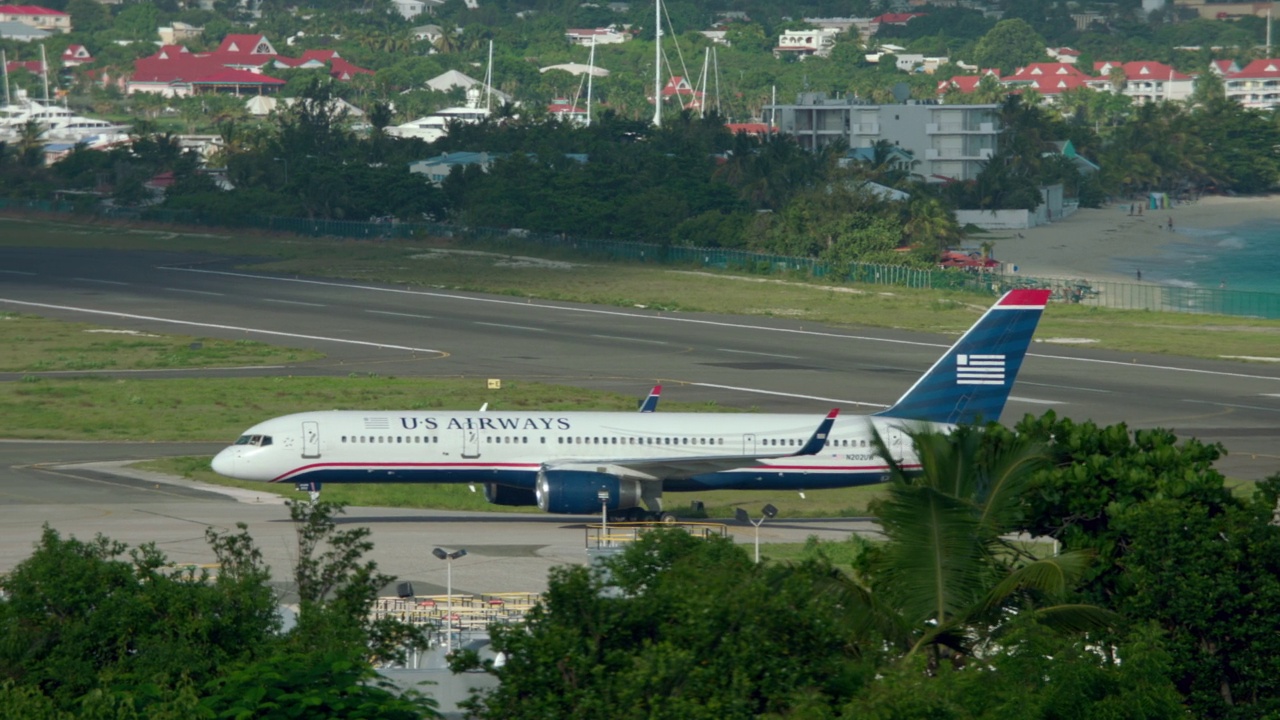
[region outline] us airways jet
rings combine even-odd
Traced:
[[[892,407],[872,415],[838,417],[834,410],[826,415],[617,412],[407,411],[336,411],[299,413],[268,420],[252,427],[211,461],[217,473],[239,479],[305,485],[317,492],[323,483],[483,483],[488,501],[501,505],[534,505],[550,513],[588,514],[600,511],[603,502],[615,516],[636,518],[662,512],[663,492],[727,489],[818,489],[870,484],[884,479],[888,465],[874,452],[873,431],[879,433],[892,453],[907,468],[919,466],[903,430],[924,425],[945,431],[957,424],[999,419],[1050,292],[1046,290],[1012,290],[997,301]]]

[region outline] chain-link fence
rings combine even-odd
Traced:
[[[854,263],[842,269],[813,258],[792,257],[734,249],[678,246],[630,241],[595,239],[515,229],[464,227],[440,223],[411,223],[392,221],[358,221],[256,216],[212,217],[196,211],[88,207],[67,201],[19,201],[0,199],[0,211],[84,215],[109,219],[207,227],[232,227],[309,236],[375,240],[379,239],[420,240],[448,238],[454,245],[514,254],[529,253],[566,258],[727,269],[757,274],[800,274],[836,282],[959,291],[994,296],[1016,287],[1051,288],[1053,301],[1122,309],[1220,314],[1280,319],[1280,294],[1154,284],[1030,277],[999,272],[910,268],[902,266]]]

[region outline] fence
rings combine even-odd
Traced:
[[[1221,289],[1054,278],[1036,278],[997,272],[911,268],[902,266],[854,263],[844,268],[834,267],[818,259],[768,254],[735,249],[679,246],[633,241],[594,239],[516,229],[469,228],[439,223],[413,223],[250,216],[207,216],[197,211],[106,208],[68,201],[17,201],[0,198],[0,211],[77,215],[128,221],[258,230],[307,236],[378,240],[406,240],[449,239],[453,245],[510,253],[541,254],[581,260],[644,263],[690,267],[727,269],[759,274],[799,274],[835,282],[956,291],[995,296],[1015,287],[1051,288],[1051,301],[1120,309],[1218,314],[1280,319],[1280,294]]]

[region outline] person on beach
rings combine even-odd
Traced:
[[[1139,281],[1143,280],[1142,279],[1142,274],[1140,269],[1139,269],[1137,270],[1136,271],[1136,279]]]
[[[1172,217],[1168,217],[1167,227],[1168,231],[1172,232],[1173,230],[1173,222]]]

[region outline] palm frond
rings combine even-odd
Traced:
[[[983,604],[983,611],[994,609],[1015,592],[1021,589],[1035,590],[1055,598],[1063,596],[1074,584],[1093,560],[1092,553],[1085,551],[1073,551],[1056,556],[1035,561],[1013,571],[992,589]]]
[[[989,576],[982,545],[976,541],[977,525],[971,508],[934,488],[894,485],[878,508],[882,530],[889,540],[878,561],[878,576],[883,579],[882,587],[909,622],[922,622],[931,618],[941,623],[983,597]]]
[[[1060,634],[1074,634],[1104,630],[1115,626],[1123,619],[1119,614],[1096,606],[1084,604],[1063,604],[1033,610],[1032,618]]]

